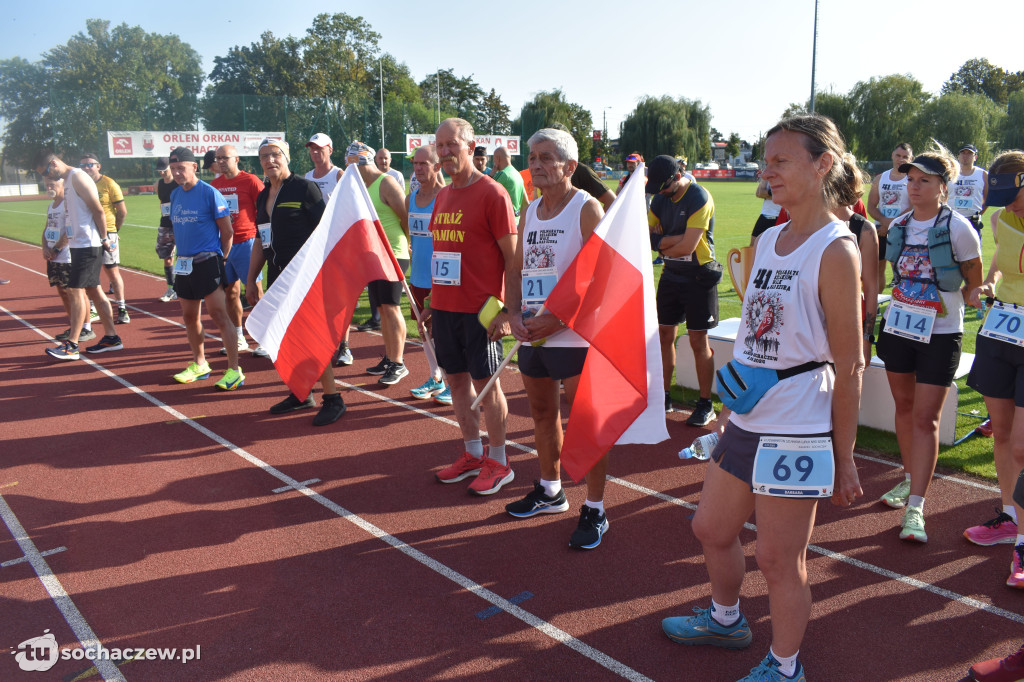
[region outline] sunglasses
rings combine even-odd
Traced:
[[[87,168],[91,168],[99,165],[99,163],[95,162],[83,162],[85,163],[81,163],[79,167],[84,169]]]

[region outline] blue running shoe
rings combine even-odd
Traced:
[[[436,380],[431,377],[425,383],[418,387],[410,390],[411,395],[416,399],[425,400],[429,399],[445,391],[446,387],[444,381]]]
[[[802,665],[798,660],[793,676],[787,676],[781,673],[779,660],[778,662],[770,652],[758,666],[752,669],[749,675],[741,679],[739,682],[806,682]]]
[[[723,626],[712,617],[710,609],[692,608],[697,616],[665,618],[662,623],[663,630],[668,637],[676,642],[687,645],[711,645],[729,649],[741,649],[749,646],[752,640],[752,635],[746,619],[741,615],[733,625]]]
[[[444,390],[440,393],[434,396],[434,401],[439,404],[450,406],[452,405],[451,389],[450,386],[446,386]]]

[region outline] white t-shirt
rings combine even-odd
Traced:
[[[950,208],[964,216],[973,216],[980,213],[984,204],[985,170],[974,166],[972,173],[966,176],[961,175],[955,183],[948,184],[948,204]]]
[[[50,204],[47,209],[47,219],[44,236],[48,247],[52,249],[62,235],[67,234],[70,239],[67,215],[66,204],[62,201],[60,205]],[[53,260],[54,263],[70,263],[70,251],[67,242]]]
[[[318,178],[314,177],[315,169],[310,171],[305,174],[305,178],[315,183],[320,189],[325,203],[328,201],[338,182],[338,177],[340,173],[340,169],[332,165],[329,171],[322,177]]]
[[[69,238],[69,248],[83,248],[98,247],[102,245],[98,230],[91,212],[83,199],[79,196],[75,187],[75,179],[77,174],[81,173],[88,182],[92,182],[91,178],[81,170],[72,168],[65,179],[65,202],[67,206]]]
[[[880,213],[886,218],[893,219],[905,213],[911,208],[907,191],[907,175],[898,181],[891,178],[893,171],[889,170],[881,174],[878,184],[878,202],[877,207]]]
[[[405,193],[405,180],[403,174],[399,171],[391,167],[387,172],[387,174],[394,178],[398,183],[403,193]]]

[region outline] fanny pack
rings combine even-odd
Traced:
[[[750,366],[731,360],[721,369],[716,372],[717,380],[717,392],[724,405],[734,412],[740,414],[748,413],[768,391],[782,380],[816,369],[826,364],[823,360],[808,362],[792,368],[781,370]]]

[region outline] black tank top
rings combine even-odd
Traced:
[[[158,198],[161,204],[169,203],[171,199],[171,194],[178,185],[173,179],[170,183],[165,183],[161,177],[158,181],[156,189]],[[163,216],[161,211],[160,227],[171,228],[172,224],[171,220],[169,216]]]

